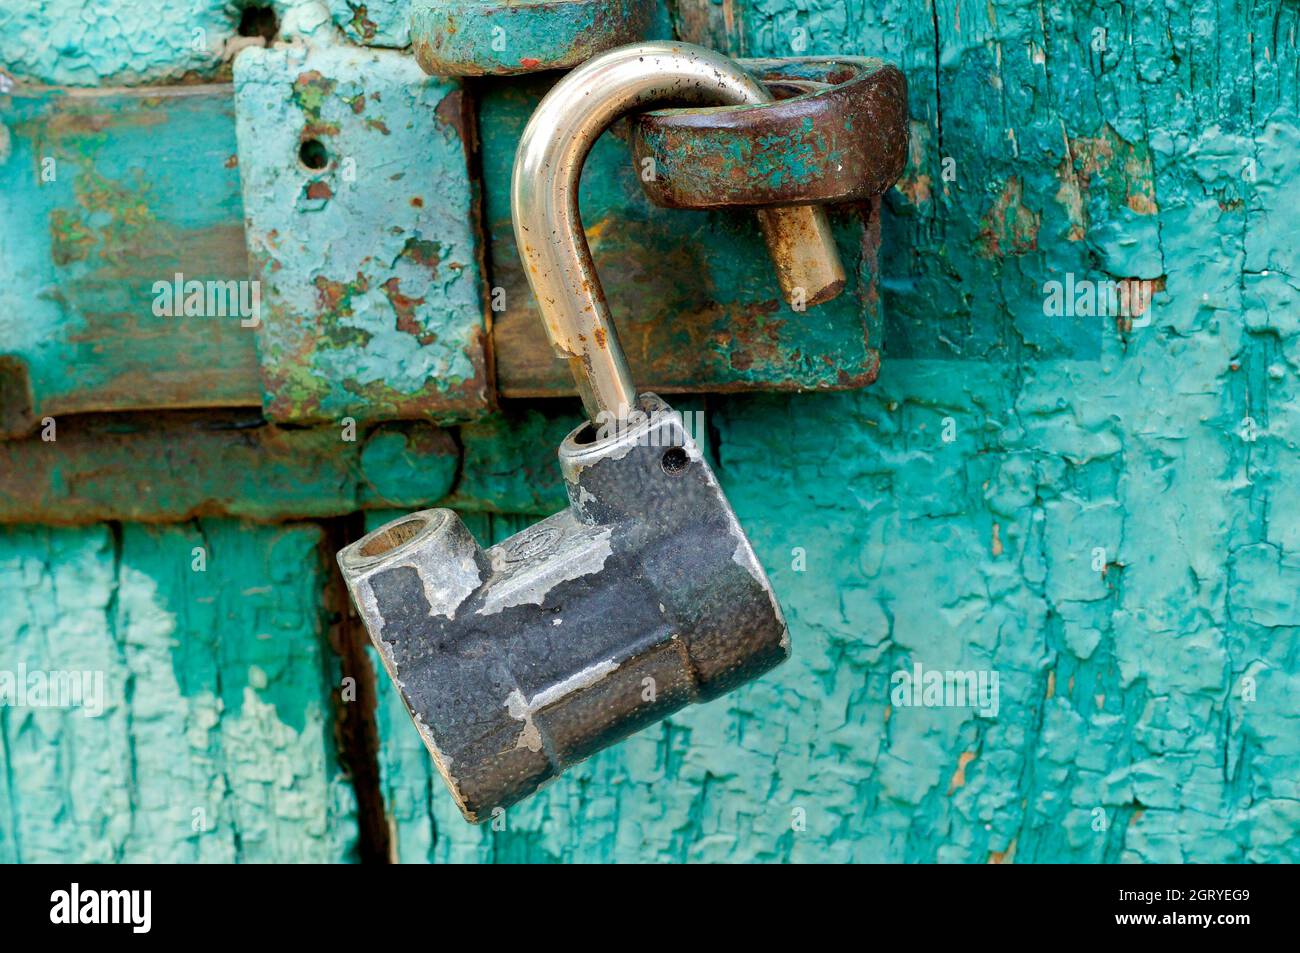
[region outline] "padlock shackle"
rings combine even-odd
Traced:
[[[511,190],[512,219],[520,256],[555,351],[569,361],[588,416],[595,422],[603,411],[621,420],[637,407],[637,395],[584,234],[578,204],[581,169],[594,142],[613,121],[627,112],[671,105],[736,105],[772,102],[769,91],[726,56],[698,46],[676,42],[648,42],[620,47],[593,58],[561,79],[543,99],[525,127],[516,155]],[[764,212],[768,215],[807,215],[810,254],[770,243],[781,269],[786,258],[798,258],[800,266],[811,260],[824,271],[839,269],[841,286],[843,275],[823,210],[801,207]]]

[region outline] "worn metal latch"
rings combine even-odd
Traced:
[[[338,559],[354,602],[420,733],[467,819],[475,821],[528,795],[573,763],[694,701],[714,698],[779,664],[789,653],[788,631],[769,583],[712,470],[678,414],[656,395],[635,393],[581,226],[576,194],[583,162],[594,140],[619,114],[656,104],[765,102],[771,94],[725,56],[685,44],[651,43],[619,48],[595,58],[558,83],[541,103],[524,131],[513,172],[512,209],[516,237],[552,343],[571,362],[590,420],[563,440],[558,455],[569,498],[568,508],[493,547],[482,549],[454,511],[427,509],[391,523],[340,551]],[[815,256],[784,264],[789,271],[824,272],[828,262]],[[816,240],[820,217],[783,208],[806,217]]]

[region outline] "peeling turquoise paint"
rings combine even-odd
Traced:
[[[164,528],[98,526],[81,529],[6,527],[0,531],[0,592],[6,611],[0,622],[0,670],[97,671],[103,675],[103,712],[93,718],[76,709],[0,706],[0,860],[35,862],[339,861],[351,858],[356,835],[354,794],[337,767],[328,688],[337,682],[336,666],[324,642],[320,595],[324,582],[319,530],[311,526],[261,527],[235,521],[217,520]],[[206,552],[206,571],[194,572],[196,546]]]
[[[266,312],[257,336],[267,416],[278,421],[311,422],[398,417],[450,419],[477,416],[488,404],[485,308],[476,229],[476,184],[470,179],[462,92],[457,82],[426,77],[409,57],[391,51],[348,48],[317,39],[308,47],[244,50],[235,66],[237,131],[250,263],[265,292]]]
[[[905,65],[913,99],[913,163],[886,211],[883,286],[886,320],[881,378],[858,394],[711,398],[722,480],[789,615],[794,659],[756,684],[671,719],[592,759],[507,814],[504,830],[464,827],[448,797],[419,800],[431,769],[396,711],[383,755],[404,860],[842,860],[982,862],[1293,862],[1300,858],[1300,715],[1297,710],[1300,585],[1300,324],[1296,317],[1300,208],[1294,8],[1180,3],[1153,10],[1068,4],[1046,21],[1023,2],[930,9],[889,2],[865,10],[767,0],[728,5],[729,28],[700,4],[679,4],[679,31],[751,56],[787,54],[795,27],[806,29],[807,53],[879,55]],[[1067,274],[1164,279],[1145,327],[1045,315],[1043,283]],[[890,676],[919,662],[929,669],[997,670],[1002,692],[996,718],[962,708],[896,707]],[[1089,51],[1092,25],[1109,27],[1112,49],[1099,59]]]
[[[350,42],[372,46],[403,48],[409,46],[409,0],[329,0],[330,12],[336,25],[342,30]]]
[[[863,393],[707,399],[720,476],[789,614],[794,656],[787,665],[727,698],[685,712],[591,759],[506,815],[504,831],[465,826],[382,673],[379,681],[382,788],[399,859],[424,860],[1283,861],[1300,861],[1300,520],[1300,260],[1300,96],[1294,82],[1300,12],[1292,5],[1176,1],[1159,7],[1065,3],[1046,17],[1023,0],[978,5],[749,0],[727,5],[682,0],[676,7],[678,33],[749,55],[785,55],[803,28],[809,53],[879,55],[905,66],[912,98],[912,163],[884,212],[884,358],[880,380]],[[118,767],[125,741],[92,737],[95,803],[78,799],[69,761],[2,709],[7,771],[1,772],[0,817],[0,850],[33,857],[202,856],[165,806],[131,800]],[[45,629],[68,632],[44,657],[118,665],[107,619],[113,573],[109,529],[4,531],[0,584],[18,609],[0,624],[0,646],[24,646]],[[288,721],[312,707],[257,701],[276,710],[249,750],[310,767],[274,797],[230,795],[268,841],[294,856],[339,857],[340,791],[295,747]],[[179,586],[156,558],[126,578],[121,596],[154,686],[178,682],[171,640],[191,638],[186,619],[152,621],[177,607]],[[1043,313],[1044,284],[1066,275],[1163,280],[1145,326]],[[891,675],[914,665],[999,672],[998,713],[894,705]],[[178,777],[176,717],[143,708],[137,750],[160,754],[139,776],[170,796],[209,784]],[[504,507],[545,507],[549,488],[520,489],[513,444],[484,431],[500,452],[480,457]],[[218,598],[230,619],[193,624],[195,639],[246,640],[253,631],[234,582]],[[504,538],[533,517],[467,514],[482,539]],[[539,404],[523,430],[537,446],[553,439],[560,412]],[[267,576],[265,562],[244,556],[236,579]],[[211,709],[196,674],[185,711]],[[1108,29],[1108,50],[1093,51],[1093,28]],[[75,717],[54,748],[77,742]]]
[[[43,0],[0,7],[0,67],[27,81],[55,85],[86,86],[173,82],[192,77],[212,78],[229,68],[229,60],[245,40],[238,32],[243,5],[226,0],[131,0],[127,2],[91,3],[86,0]],[[270,0],[252,5],[268,6],[282,12],[294,3]]]
[[[7,149],[0,152],[0,292],[0,351],[20,359],[29,378],[38,415],[91,408],[107,410],[137,407],[143,390],[162,406],[225,405],[256,401],[256,364],[251,330],[240,327],[238,317],[157,314],[154,284],[183,273],[187,280],[212,281],[246,280],[233,107],[228,87],[203,85],[149,92],[118,90],[105,93],[22,88],[0,98],[0,126],[6,128]],[[242,393],[222,382],[243,379]]]

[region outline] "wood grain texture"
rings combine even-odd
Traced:
[[[146,90],[21,90],[0,99],[0,125],[7,129],[0,150],[0,253],[0,347],[28,378],[35,419],[51,414],[145,408],[260,405],[254,333],[233,316],[156,314],[154,286],[180,273],[195,281],[247,280],[231,87],[214,85]]]
[[[325,646],[321,600],[325,568],[319,549],[321,532],[314,526],[262,527],[226,520],[202,521],[185,526],[102,525],[78,529],[0,528],[0,591],[6,611],[0,621],[0,670],[96,672],[103,678],[102,709],[0,705],[0,860],[44,862],[335,861],[351,858],[356,830],[352,790],[340,773],[333,741],[330,692],[337,684],[336,660]],[[194,572],[196,547],[206,552],[206,570]]]
[[[450,432],[422,422],[392,422],[369,428],[282,428],[266,423],[256,411],[229,411],[77,415],[60,419],[41,436],[0,442],[0,523],[72,525],[111,520],[159,523],[183,522],[198,516],[233,516],[264,521],[342,516],[363,508],[431,505],[449,494],[456,479],[461,454]],[[468,497],[484,497],[471,479],[464,487]]]

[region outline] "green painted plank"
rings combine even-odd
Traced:
[[[86,414],[54,419],[31,438],[0,441],[0,524],[33,522],[62,525],[101,521],[180,522],[196,516],[233,516],[262,521],[343,516],[364,509],[449,505],[461,509],[548,515],[565,506],[566,496],[556,459],[559,442],[582,421],[575,401],[563,400],[497,412],[476,423],[449,430],[416,421],[284,429],[267,423],[254,411],[175,412],[166,414]],[[686,410],[698,404],[685,398],[677,403]]]
[[[58,529],[19,527],[0,528],[0,589],[7,610],[0,622],[0,668],[13,673],[92,672],[102,686],[102,705],[78,708],[0,705],[0,857],[7,862],[340,861],[353,856],[355,829],[353,792],[336,765],[329,691],[337,682],[336,660],[325,646],[321,591],[325,581],[320,532],[315,526],[261,527],[229,520],[206,520],[185,526]],[[206,552],[206,571],[194,572],[196,547]]]
[[[1041,365],[1036,378],[1018,385],[993,365],[952,373],[952,362],[889,362],[876,390],[862,395],[717,398],[710,418],[721,437],[721,479],[787,611],[795,654],[789,664],[720,701],[692,708],[588,760],[506,814],[500,830],[463,823],[388,680],[380,676],[381,765],[398,858],[405,861],[932,861],[983,862],[1297,861],[1296,783],[1300,749],[1293,698],[1300,641],[1300,542],[1286,517],[1248,530],[1245,494],[1203,494],[1232,456],[1232,437],[1199,427],[1198,416],[1231,400],[1226,394],[1191,394],[1179,437],[1145,438],[1161,410],[1126,407],[1088,364]],[[896,705],[894,676],[919,664],[925,669],[998,673],[997,710]],[[1283,430],[1256,443],[1255,473],[1285,502],[1298,474],[1285,440],[1300,436],[1292,413]],[[1043,411],[1062,393],[1076,393],[1079,407],[1107,408],[1097,433],[1073,416]],[[1134,459],[1128,472],[1114,451],[1078,464],[1066,459],[1100,437],[1122,441]],[[485,543],[508,536],[529,519],[474,516],[469,524]],[[1299,386],[1290,373],[1273,397],[1293,398]],[[837,425],[842,436],[836,443],[806,439]],[[1091,569],[1097,545],[1107,549],[1105,575]],[[945,417],[953,419],[954,440],[944,442]],[[391,514],[370,514],[371,528]]]
[[[231,89],[225,86],[188,86],[146,91],[72,91],[19,88],[0,102],[0,218],[9,224],[0,234],[0,349],[18,364],[8,375],[26,377],[34,399],[34,417],[76,411],[259,404],[253,332],[233,316],[156,314],[155,285],[182,274],[187,281],[247,280]]]
[[[461,453],[449,432],[419,422],[390,423],[372,427],[279,428],[265,423],[254,411],[153,414],[96,414],[59,418],[38,437],[0,442],[0,523],[81,524],[105,520],[176,522],[198,516],[225,515],[264,520],[342,516],[362,508],[429,505],[447,496],[455,482]]]
[[[254,411],[227,411],[75,415],[53,419],[30,438],[0,441],[0,524],[34,522],[61,525],[110,520],[174,523],[198,516],[234,516],[263,521],[342,516],[364,509],[450,505],[461,509],[548,515],[565,506],[566,496],[555,455],[560,442],[582,420],[575,401],[566,400],[497,412],[476,423],[449,430],[418,421],[298,428],[269,425]],[[696,404],[685,399],[677,403],[685,410]]]
[[[1002,0],[970,11],[943,0],[921,9],[892,3],[851,15],[837,2],[765,4],[747,0],[720,7],[705,0],[684,0],[677,7],[678,34],[739,56],[787,56],[793,48],[809,55],[876,55],[899,65],[907,75],[912,121],[909,167],[889,197],[890,213],[882,240],[881,285],[887,319],[882,347],[889,356],[1008,362],[1053,358],[1095,359],[1100,354],[1102,321],[1070,320],[1044,313],[1042,284],[1071,272],[1088,280],[1141,278],[1160,284],[1168,266],[1158,216],[1157,149],[1171,159],[1179,136],[1202,126],[1213,128],[1206,138],[1227,146],[1218,111],[1234,98],[1250,99],[1240,83],[1255,70],[1243,47],[1222,62],[1203,61],[1187,49],[1220,5],[1184,6],[1176,24],[1154,12],[1068,2],[1045,23],[1037,8],[1020,0]],[[1182,95],[1198,84],[1217,88],[1218,96]],[[1210,220],[1200,224],[1200,239],[1211,243],[1216,225]],[[1246,111],[1228,107],[1228,127],[1240,123]],[[1254,30],[1273,35],[1262,14]],[[1167,193],[1176,207],[1186,186]]]

